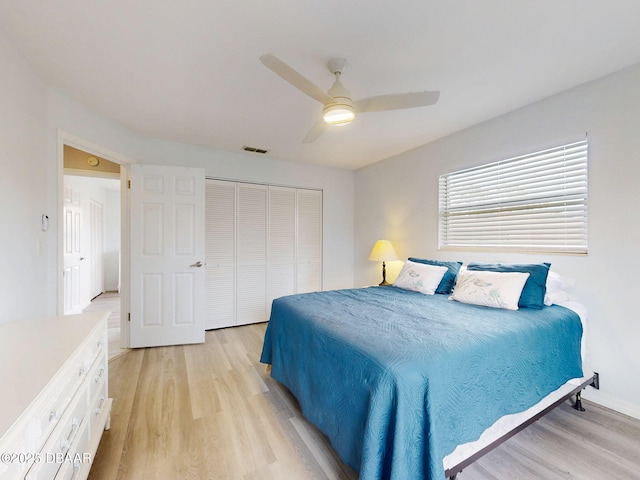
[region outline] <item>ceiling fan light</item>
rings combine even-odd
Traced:
[[[341,126],[346,125],[352,122],[355,117],[354,109],[350,105],[345,105],[335,104],[324,108],[323,119],[327,124],[337,126]]]

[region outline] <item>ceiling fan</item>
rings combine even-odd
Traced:
[[[350,92],[342,85],[340,78],[347,65],[346,58],[336,58],[329,60],[328,65],[329,70],[335,77],[335,82],[327,93],[285,63],[273,54],[265,54],[260,57],[261,62],[268,68],[304,93],[323,104],[323,116],[309,132],[304,139],[302,143],[310,143],[314,141],[331,126],[339,126],[346,125],[352,122],[356,113],[377,112],[426,106],[435,104],[439,100],[440,91],[428,91],[381,95],[353,101]]]

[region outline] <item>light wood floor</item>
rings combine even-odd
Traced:
[[[89,306],[83,310],[83,312],[100,311],[111,311],[110,315],[108,319],[108,357],[111,359],[129,350],[125,348],[121,348],[120,334],[121,330],[121,311],[120,294],[117,292],[104,292],[92,300]]]
[[[261,324],[206,332],[206,344],[130,350],[109,362],[110,394],[114,399],[110,431],[105,432],[91,470],[89,479],[168,479],[288,480],[327,479],[356,480],[358,474],[340,461],[324,437],[302,417],[296,401],[286,390],[270,378],[258,361],[266,324]],[[587,412],[579,413],[564,404],[459,474],[459,480],[533,480],[580,479],[585,480],[640,479],[640,421],[584,401]]]

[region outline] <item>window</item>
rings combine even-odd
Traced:
[[[439,246],[444,249],[487,250],[570,253],[587,254],[587,165],[588,143],[584,140],[517,157],[443,175],[439,179]]]

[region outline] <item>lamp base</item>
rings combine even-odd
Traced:
[[[384,286],[391,285],[387,282],[386,277],[386,265],[384,260],[382,263],[382,274],[383,278],[381,284],[380,282],[379,286]]]

